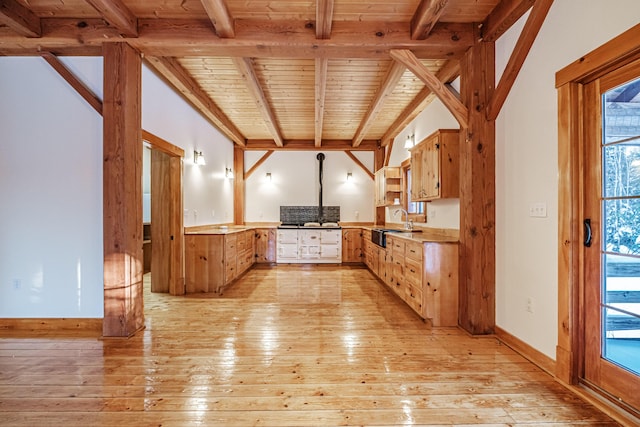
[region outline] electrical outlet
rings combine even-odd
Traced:
[[[527,297],[526,302],[526,311],[529,313],[533,313],[534,309],[533,304],[533,298],[531,297]]]
[[[19,279],[13,279],[13,286],[14,290],[17,290],[21,289],[21,280]]]

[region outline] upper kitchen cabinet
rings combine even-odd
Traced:
[[[428,201],[436,199],[459,198],[459,131],[455,129],[440,129],[427,137],[411,149],[411,201]]]
[[[375,206],[388,206],[393,205],[395,199],[400,199],[402,190],[401,179],[401,167],[384,167],[375,172]]]

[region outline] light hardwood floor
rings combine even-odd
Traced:
[[[103,340],[98,337],[0,336],[0,425],[5,426],[219,426],[444,425],[506,426],[617,425],[605,415],[573,395],[549,376],[492,337],[474,338],[456,328],[432,328],[415,315],[364,268],[325,266],[285,266],[270,268],[255,268],[220,296],[202,295],[182,297],[145,293],[146,329],[132,338]]]

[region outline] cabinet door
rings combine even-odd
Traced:
[[[424,185],[424,181],[423,174],[424,176],[423,153],[423,146],[418,146],[411,150],[411,178],[410,199],[414,201],[425,197]]]
[[[422,169],[423,185],[424,198],[437,198],[440,193],[440,188],[439,155],[439,138],[432,138],[426,144],[422,153],[421,165]]]
[[[258,229],[255,236],[256,242],[256,262],[261,263],[272,263],[276,262],[276,229]]]
[[[363,246],[363,238],[361,229],[342,229],[342,262],[362,262]]]

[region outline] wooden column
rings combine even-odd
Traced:
[[[244,219],[245,201],[245,185],[244,162],[244,150],[237,146],[234,146],[234,164],[233,168],[234,172],[234,224],[241,225],[245,223]]]
[[[142,187],[141,86],[141,55],[125,42],[107,42],[103,46],[104,66],[103,136],[103,178],[104,264],[104,306],[103,335],[110,337],[129,337],[144,326],[142,277],[143,273]]]
[[[384,166],[385,156],[385,147],[378,146],[374,151],[374,172],[378,171],[378,170]],[[376,225],[384,225],[386,221],[386,208],[383,206],[379,207],[375,207],[375,216],[374,220]],[[376,190],[374,187],[374,194]]]
[[[471,334],[490,334],[494,332],[495,320],[495,122],[486,119],[486,109],[495,85],[495,52],[494,43],[480,42],[468,50],[461,62],[461,99],[469,111],[468,129],[460,129],[460,207],[459,324]]]

